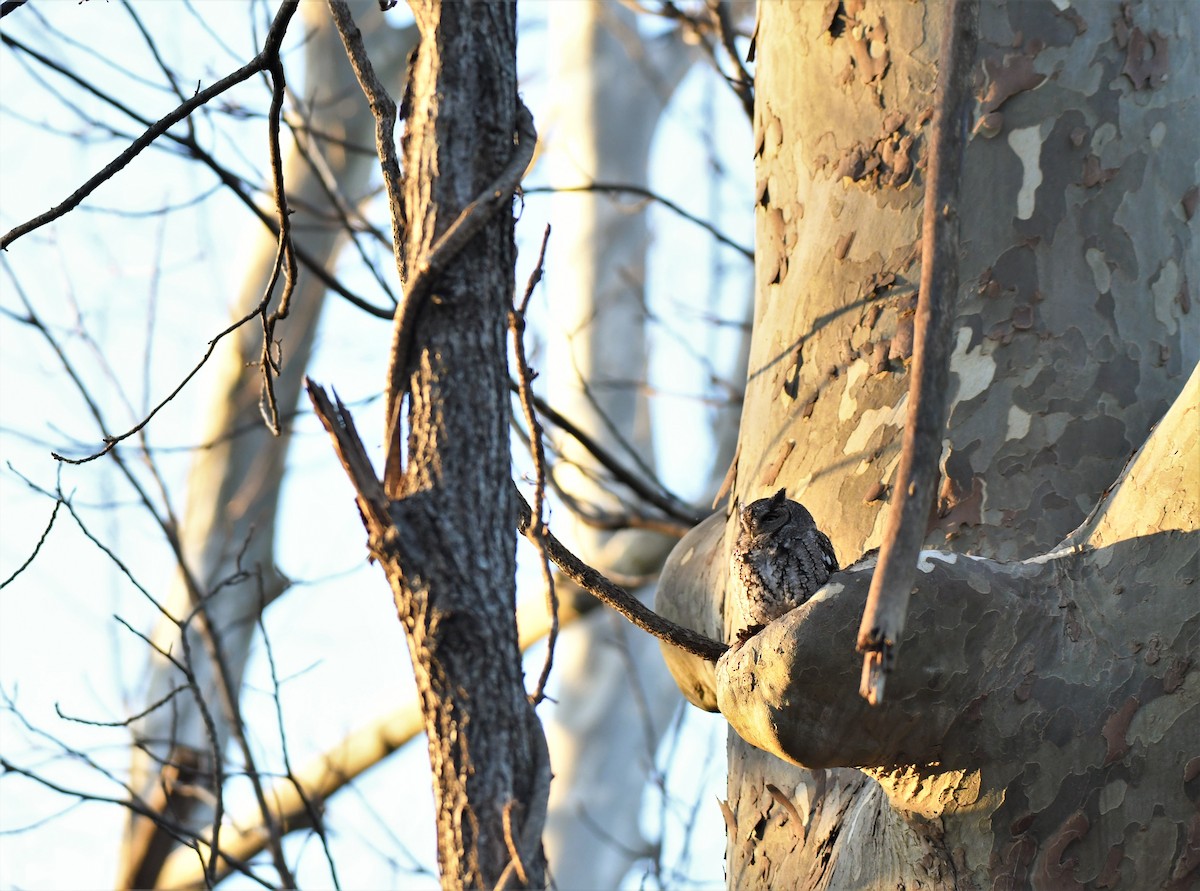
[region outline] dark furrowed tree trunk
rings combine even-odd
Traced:
[[[541,728],[525,695],[514,615],[515,585],[514,506],[511,493],[506,315],[512,304],[515,251],[512,214],[503,207],[433,283],[430,297],[418,318],[410,367],[407,453],[402,486],[391,506],[403,565],[402,578],[391,577],[423,701],[437,808],[439,859],[444,887],[493,887],[506,871],[522,885],[544,885],[540,835],[546,792],[541,781],[548,774]],[[515,5],[504,3],[445,3],[429,0],[412,4],[423,39],[412,69],[404,158],[405,259],[408,270],[418,269],[435,241],[512,159],[517,121]]]

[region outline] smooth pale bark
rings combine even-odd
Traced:
[[[548,401],[626,465],[652,464],[646,381],[646,258],[650,242],[646,214],[625,196],[597,192],[571,192],[553,197],[553,233],[547,254],[548,311],[546,353]],[[551,69],[556,80],[555,100],[545,138],[545,164],[552,187],[568,189],[598,182],[647,187],[650,147],[662,113],[695,56],[673,31],[647,43],[637,33],[636,14],[618,4],[591,0],[549,6]],[[569,515],[558,519],[563,537],[587,562],[633,576],[655,571],[669,547],[665,538],[638,530],[608,531]],[[588,450],[567,434],[556,435],[554,444],[564,460],[555,466],[555,482],[586,511],[601,516],[625,512],[620,497]]]
[[[554,773],[545,838],[551,873],[560,888],[616,887],[635,861],[652,853],[639,828],[643,791],[652,772],[658,741],[677,706],[679,697],[650,637],[615,622],[608,610],[593,610],[559,638],[554,667],[558,686],[556,707],[543,713]],[[640,382],[647,376],[645,292],[646,255],[650,245],[645,213],[622,196],[597,193],[567,193],[554,196],[546,274],[550,330],[544,374],[549,402],[627,466],[635,466],[627,448],[652,467],[648,402]],[[695,55],[674,32],[647,42],[637,34],[636,14],[616,3],[592,0],[549,5],[549,70],[556,83],[545,139],[544,160],[552,186],[569,188],[599,181],[647,187],[650,147],[660,116]],[[588,525],[568,510],[554,513],[552,527],[586,562],[604,572],[638,575],[655,571],[671,546],[670,538],[643,530],[605,531]],[[564,435],[555,443],[565,460],[554,469],[558,486],[586,509],[619,514],[623,507],[594,460],[573,438]],[[593,600],[560,582],[560,597]]]
[[[260,611],[285,591],[286,582],[274,569],[274,528],[291,428],[274,438],[264,425],[259,408],[261,377],[255,367],[261,348],[261,327],[249,322],[233,336],[233,348],[219,350],[213,361],[218,378],[201,441],[215,444],[197,453],[189,478],[187,503],[180,534],[184,559],[205,592],[239,574],[239,568],[261,573],[261,589],[255,576],[224,585],[205,605],[210,622],[220,635],[231,685],[238,691]],[[303,3],[300,18],[311,37],[305,47],[307,124],[329,139],[315,139],[306,149],[327,164],[328,179],[351,209],[363,198],[376,163],[371,152],[374,123],[323,4]],[[212,746],[194,698],[186,690],[136,726],[131,786],[178,825],[201,834],[214,816],[210,797],[190,794],[161,796],[161,763],[195,763],[178,781],[212,790]],[[294,243],[330,268],[346,238],[319,175],[294,147],[285,159],[285,180],[292,208]],[[283,350],[282,368],[275,385],[281,413],[295,407],[325,297],[324,284],[302,272],[289,317],[277,327]],[[154,887],[160,866],[178,843],[142,817],[132,816],[117,883],[122,887]],[[416,29],[390,30],[379,15],[363,14],[362,26],[381,74],[398,86],[408,52],[416,44]],[[215,725],[222,752],[231,736],[213,667],[195,634],[190,647],[197,681]],[[259,302],[275,259],[277,241],[262,229],[237,306],[239,317]],[[182,681],[178,670],[163,658],[152,658],[146,702],[157,702]],[[185,583],[177,579],[164,605],[173,616],[184,618],[193,610]],[[163,621],[152,637],[163,650],[180,653],[176,625]],[[364,0],[355,9],[365,13],[376,5]],[[347,151],[345,145],[363,147],[364,152]]]
[[[1195,791],[1200,745],[1192,664],[1197,649],[1195,496],[1181,476],[1196,461],[1177,429],[1168,447],[1152,440],[1095,525],[1069,539],[1082,550],[1052,553],[1102,500],[1129,457],[1176,399],[1198,358],[1200,335],[1189,285],[1200,274],[1194,229],[1197,60],[1190,35],[1200,32],[1200,9],[1178,3],[1071,5],[984,2],[981,14],[977,130],[967,149],[959,296],[940,495],[925,543],[948,554],[923,561],[892,703],[875,712],[857,699],[852,641],[868,578],[866,565],[836,577],[822,593],[712,668],[671,653],[681,687],[698,705],[721,708],[754,745],[730,736],[729,887],[840,888],[920,883],[934,887],[1188,887],[1197,869]],[[923,183],[919,169],[941,25],[938,5],[847,3],[841,20],[825,4],[761,3],[756,121],[758,184],[757,302],[736,491],[743,503],[785,484],[830,535],[844,564],[878,544],[904,416]],[[661,588],[661,610],[702,630],[730,630],[720,608],[729,528],[719,514],[680,543]],[[1164,510],[1149,506],[1142,485],[1157,493]]]

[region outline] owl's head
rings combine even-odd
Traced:
[[[780,488],[775,494],[767,498],[759,499],[742,508],[739,515],[740,530],[745,534],[754,537],[773,534],[791,522],[803,523],[806,519],[812,524],[811,516],[803,506],[787,498],[786,488]]]

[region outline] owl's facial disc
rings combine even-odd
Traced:
[[[760,534],[767,533],[773,533],[782,527],[788,520],[788,512],[782,508],[772,507],[761,516],[758,520],[756,532]]]
[[[739,520],[742,529],[753,537],[773,533],[782,527],[788,521],[788,514],[785,508],[774,506],[769,499],[763,499],[743,509],[740,513]]]

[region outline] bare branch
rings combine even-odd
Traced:
[[[536,705],[544,699],[544,688],[551,670],[558,633],[558,601],[545,543],[547,529],[544,518],[544,506],[546,479],[543,432],[533,405],[532,382],[534,375],[529,366],[524,347],[525,314],[534,289],[543,276],[545,255],[551,229],[549,223],[545,230],[538,258],[520,304],[509,312],[509,326],[513,337],[521,402],[529,429],[529,444],[534,466],[535,482],[534,503],[529,537],[539,554],[551,623],[545,660],[531,700]],[[513,861],[517,866],[520,879],[525,882],[524,872],[514,852]],[[505,816],[506,837],[511,835],[507,810]],[[509,836],[509,848],[514,850]]]
[[[188,157],[195,158],[211,170],[222,184],[231,190],[241,203],[275,235],[279,232],[277,221],[255,203],[243,179],[219,163],[203,146],[190,136],[182,136],[166,132],[162,137],[186,149]],[[93,84],[51,59],[4,33],[0,38],[3,44],[15,48],[35,59],[42,65],[66,77],[81,88],[144,126],[153,126],[152,122],[112,96],[100,90]],[[306,269],[334,292],[358,308],[378,318],[391,319],[394,313],[393,309],[377,307],[351,291],[325,269],[323,263],[304,250],[296,249],[296,256]]]
[[[172,126],[212,99],[270,66],[273,59],[277,64],[280,46],[290,20],[297,8],[299,0],[287,0],[281,6],[267,34],[263,49],[247,64],[196,95],[159,120],[132,143],[112,161],[57,206],[11,229],[0,238],[0,250],[5,250],[17,239],[61,217],[76,207],[100,185],[110,179]],[[14,43],[7,35],[3,35],[4,44],[10,45]]]
[[[266,67],[272,81],[272,98],[268,119],[268,137],[273,186],[279,226],[276,260],[259,307],[263,330],[263,344],[259,363],[263,379],[262,413],[273,435],[278,436],[281,430],[274,386],[274,376],[280,372],[279,361],[272,357],[275,324],[287,317],[292,295],[295,289],[297,261],[291,236],[290,217],[284,181],[283,163],[280,145],[280,120],[286,88],[285,72],[279,54],[275,52]],[[269,315],[265,311],[282,270],[284,277],[284,285],[277,309]]]
[[[590,435],[535,394],[531,400],[541,416],[573,437],[606,469],[620,482],[649,503],[663,511],[669,517],[691,528],[703,519],[688,505],[659,484],[658,489],[626,468]],[[510,388],[514,393],[520,391],[517,382],[511,380]]]
[[[882,547],[857,637],[857,649],[865,654],[859,693],[875,706],[883,701],[886,674],[894,667],[937,479],[945,417],[951,331],[958,280],[959,198],[962,163],[967,128],[966,111],[970,96],[970,78],[978,37],[978,0],[954,0],[947,8],[940,52],[936,109],[929,148],[923,221],[920,289],[914,331],[914,353],[910,375],[909,402],[894,500],[890,505]]]
[[[545,541],[548,554],[565,576],[620,613],[634,625],[668,643],[711,662],[715,662],[728,648],[724,644],[668,620],[654,612],[626,590],[614,584],[598,571],[583,562],[550,533],[545,532]],[[515,492],[519,513],[518,530],[529,537],[533,519],[532,510],[519,492]]]
[[[539,186],[522,189],[524,195],[571,193],[586,193],[627,194],[660,204],[677,215],[709,232],[716,241],[740,253],[749,260],[753,261],[754,249],[743,246],[721,232],[711,223],[689,212],[676,203],[643,186],[628,184],[600,182],[593,182],[574,186]]]
[[[56,500],[49,520],[44,530],[27,559],[8,577],[0,585],[0,589],[4,588],[22,573],[35,559],[53,527],[58,511],[62,504],[62,500]]]

